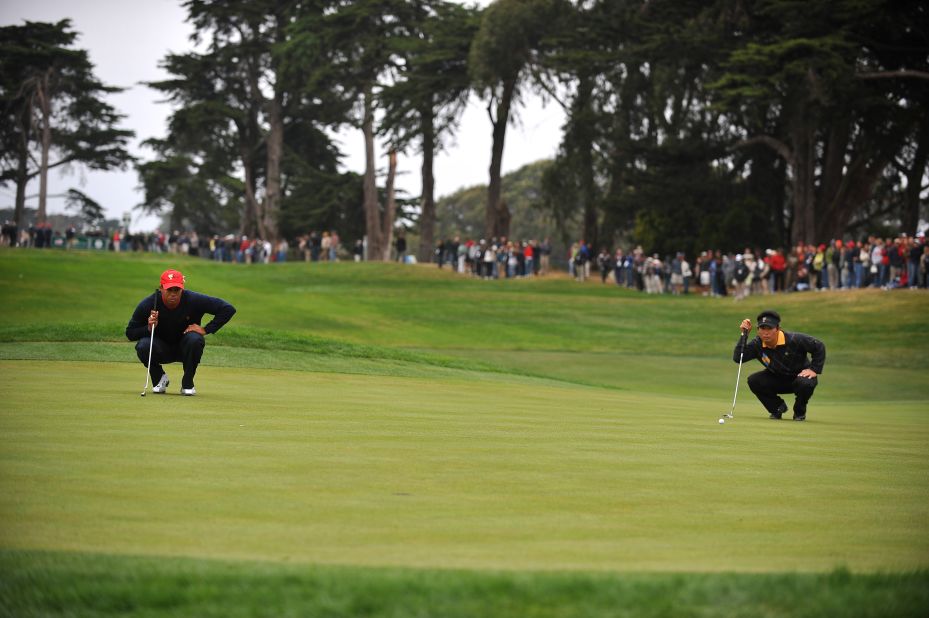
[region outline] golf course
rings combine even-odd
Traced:
[[[560,276],[491,282],[466,278],[429,265],[342,262],[235,265],[177,256],[4,249],[0,262],[0,616],[507,616],[564,617],[609,616],[929,616],[929,340],[926,336],[929,292],[865,290],[725,298],[647,294]],[[181,367],[168,364],[169,392],[140,397],[147,375],[124,331],[137,302],[154,291],[166,267],[183,271],[187,289],[226,299],[238,313],[207,342],[193,397],[179,396]],[[824,341],[828,357],[805,422],[771,421],[746,384],[746,376],[763,368],[756,360],[744,364],[733,419],[717,423],[732,405],[738,365],[731,360],[741,321],[769,308],[781,312],[783,329],[807,333]]]

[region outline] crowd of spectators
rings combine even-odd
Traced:
[[[50,222],[33,225],[17,234],[15,225],[7,220],[0,234],[0,246],[13,246],[37,248],[76,248],[80,238],[82,248],[106,250],[117,252],[140,252],[181,254],[224,262],[249,263],[283,262],[293,258],[309,261],[321,261],[336,260],[340,249],[339,238],[336,232],[313,232],[299,237],[295,254],[286,238],[273,243],[265,239],[232,234],[207,236],[191,231],[128,233],[120,228],[110,233],[95,230],[79,232],[71,225],[62,233],[53,231]]]
[[[746,248],[742,253],[727,253],[711,250],[703,251],[691,263],[683,252],[661,258],[657,254],[647,255],[640,246],[629,252],[619,248],[612,254],[603,249],[595,259],[603,284],[611,279],[615,284],[653,294],[660,293],[684,294],[695,292],[710,296],[731,296],[738,299],[754,294],[851,289],[870,287],[886,289],[929,287],[929,246],[924,235],[917,238],[902,235],[896,238],[884,239],[872,236],[862,241],[840,240],[814,245],[800,244],[790,250]],[[572,276],[580,280],[589,277],[592,260],[584,243],[579,243],[572,248],[571,265]]]
[[[506,238],[507,237],[475,240],[469,239],[462,242],[457,236],[437,244],[433,255],[440,269],[448,265],[452,271],[485,279],[528,277],[548,274],[550,270],[551,243],[548,238],[540,242],[536,240],[513,241]]]
[[[640,246],[628,251],[620,248],[612,252],[603,247],[595,257],[584,240],[572,244],[566,255],[569,276],[581,282],[590,278],[592,269],[599,270],[601,284],[611,283],[651,294],[681,294],[698,293],[708,296],[729,296],[740,299],[751,294],[878,287],[883,289],[906,288],[926,288],[929,284],[929,247],[924,236],[915,238],[902,235],[896,238],[884,239],[872,236],[862,241],[836,240],[816,246],[801,244],[789,250],[748,248],[739,253],[705,250],[691,262],[682,251],[662,258],[657,254],[647,254]],[[440,269],[447,265],[455,272],[485,279],[518,277],[544,274],[550,270],[551,245],[549,241],[509,241],[505,238],[474,241],[456,237],[439,243],[435,250],[435,260]]]
[[[738,254],[706,249],[691,261],[682,251],[669,256],[649,255],[640,247],[610,251],[603,247],[595,257],[584,240],[572,244],[565,256],[570,277],[582,282],[590,278],[592,269],[599,271],[600,281],[651,294],[702,294],[708,296],[729,296],[740,299],[752,294],[817,290],[835,290],[870,287],[886,289],[929,287],[929,243],[924,235],[913,237],[903,234],[895,238],[868,237],[859,241],[839,239],[817,245],[800,244],[788,250],[747,248]],[[338,261],[342,248],[336,231],[311,232],[297,238],[293,248],[286,239],[275,242],[243,235],[207,236],[181,231],[128,234],[118,230],[110,234],[83,234],[83,242],[102,250],[184,254],[222,262],[249,263],[283,262],[293,258],[309,262]],[[439,268],[447,267],[457,273],[485,279],[529,277],[550,273],[552,248],[549,239],[516,241],[505,238],[465,240],[455,237],[437,243],[433,257]],[[17,235],[15,226],[6,221],[0,234],[0,245],[9,246],[74,248],[79,235],[73,225],[56,234],[49,223],[34,225]],[[407,262],[406,241],[402,233],[394,242],[396,259]],[[349,253],[356,262],[364,259],[364,244],[358,239]]]

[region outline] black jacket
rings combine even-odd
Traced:
[[[753,340],[745,342],[743,361],[758,359],[768,371],[780,377],[796,377],[802,369],[811,368],[817,375],[822,374],[826,356],[825,344],[817,339],[805,334],[782,331],[785,337],[785,343],[773,349],[763,347],[761,338],[756,336]],[[733,359],[737,363],[740,357],[742,339],[734,348]]]
[[[207,334],[213,334],[231,319],[236,311],[234,307],[224,300],[184,289],[179,305],[171,311],[163,304],[159,290],[143,299],[136,308],[126,328],[126,336],[131,341],[136,341],[149,335],[148,318],[156,303],[159,314],[159,318],[155,333],[157,338],[172,344],[178,343],[182,337],[185,329],[192,324],[201,324],[204,314],[211,314],[215,317],[203,327]]]

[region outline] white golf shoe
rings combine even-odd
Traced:
[[[185,396],[192,396],[196,395],[196,391],[194,387],[190,387],[192,388],[182,388],[181,390],[181,394]]]
[[[152,391],[154,393],[164,394],[167,390],[167,388],[170,382],[166,373],[162,375],[162,376],[158,384],[153,386]]]

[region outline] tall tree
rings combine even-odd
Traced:
[[[168,214],[172,230],[191,227],[204,235],[238,229],[244,193],[242,181],[233,174],[224,157],[203,156],[202,150],[195,154],[170,140],[149,140],[144,143],[157,153],[154,160],[138,164],[137,168],[144,192],[144,211],[155,214]]]
[[[209,212],[227,203],[241,204],[236,230],[250,236],[260,234],[259,223],[261,208],[259,194],[265,167],[265,153],[261,103],[250,91],[254,80],[245,75],[256,66],[232,48],[224,47],[205,53],[169,54],[161,65],[172,77],[147,85],[165,94],[177,107],[169,119],[166,139],[147,142],[156,152],[157,160],[137,166],[147,193],[142,208],[155,214],[171,210],[172,227],[179,227],[183,219],[190,218],[206,223],[214,220],[214,215]],[[230,186],[226,179],[241,174],[240,196],[230,195],[220,201],[175,201],[196,194],[183,186],[189,182],[217,182],[221,185]]]
[[[841,237],[858,211],[872,198],[884,171],[913,132],[912,102],[895,83],[927,70],[925,27],[914,28],[922,53],[905,54],[889,50],[906,48],[894,44],[901,23],[926,23],[925,10],[920,18],[909,3],[894,3],[883,0],[845,0],[828,4],[812,4],[791,0],[762,0],[742,4],[746,17],[735,36],[737,43],[724,67],[724,75],[714,84],[721,103],[734,119],[755,118],[742,126],[759,127],[761,118],[777,118],[765,132],[746,132],[742,145],[763,144],[778,154],[788,164],[792,210],[791,240],[806,242]],[[893,79],[868,79],[879,74]]]
[[[364,220],[362,208],[362,179],[356,172],[338,172],[339,152],[329,136],[323,131],[322,118],[327,112],[304,101],[294,107],[302,112],[291,115],[285,129],[283,168],[283,191],[281,233],[288,238],[295,238],[312,230],[335,230],[344,241],[352,241],[364,237]]]
[[[331,223],[339,217],[317,216],[323,210],[330,212],[333,203],[317,204],[308,201],[309,196],[327,196],[334,201],[344,183],[335,170],[337,153],[322,129],[330,120],[325,85],[316,87],[311,96],[305,96],[305,72],[293,70],[286,62],[291,33],[290,26],[295,20],[321,20],[326,3],[265,0],[258,2],[221,2],[214,0],[189,0],[186,5],[196,30],[195,39],[208,42],[206,52],[167,56],[163,64],[172,77],[149,85],[165,93],[177,107],[171,117],[168,136],[159,146],[160,158],[152,168],[139,170],[152,184],[152,201],[145,204],[150,210],[171,207],[190,221],[218,225],[226,220],[230,206],[239,208],[239,232],[271,239],[288,234],[303,233],[292,226],[312,221]],[[214,216],[206,212],[194,213],[187,203],[171,203],[163,197],[180,198],[193,195],[190,183],[201,184],[208,180],[213,198],[202,202],[200,210],[220,208]],[[300,62],[309,68],[318,64],[319,58],[303,56]],[[228,192],[236,186],[241,193],[235,197]]]
[[[87,52],[73,47],[78,35],[71,28],[69,19],[55,23],[27,22],[21,26],[0,27],[0,99],[3,111],[2,137],[4,148],[0,183],[14,182],[16,186],[15,218],[18,227],[23,228],[26,185],[37,176],[41,179],[37,215],[40,222],[46,219],[47,176],[50,169],[69,164],[80,164],[94,170],[109,170],[123,167],[133,159],[127,150],[128,141],[135,133],[117,127],[123,117],[103,99],[123,89],[105,85],[95,77]]]
[[[440,0],[413,0],[410,7],[410,15],[405,36],[391,39],[391,46],[400,67],[398,78],[381,92],[379,103],[384,111],[381,132],[388,135],[393,146],[402,150],[417,142],[422,152],[421,180],[422,184],[419,219],[420,242],[418,257],[419,261],[430,261],[435,242],[435,183],[433,167],[436,151],[441,148],[443,137],[454,130],[466,103],[470,88],[467,66],[468,52],[478,25],[478,10]]]
[[[405,31],[409,6],[404,0],[330,0],[323,16],[311,15],[295,20],[290,29],[292,39],[285,48],[283,57],[288,70],[303,74],[304,96],[315,97],[320,90],[332,93],[341,101],[342,113],[333,124],[349,124],[361,130],[365,149],[365,168],[363,182],[363,204],[369,258],[380,260],[388,258],[390,247],[388,236],[384,231],[392,229],[393,223],[388,209],[380,201],[376,183],[375,124],[376,99],[394,67],[394,58],[389,41],[396,36],[402,36]],[[307,57],[317,59],[312,65],[306,63]]]
[[[926,176],[917,110],[926,98],[926,28],[925,9],[912,3],[852,2],[808,11],[805,4],[786,0],[726,1],[712,4],[663,0],[602,1],[578,3],[580,15],[590,17],[566,33],[550,69],[568,84],[568,121],[556,164],[546,174],[545,184],[552,209],[569,203],[567,213],[582,210],[586,239],[596,238],[591,203],[597,207],[604,237],[634,232],[632,240],[679,239],[683,221],[700,242],[732,236],[731,243],[785,244],[802,224],[815,239],[835,237],[878,216],[893,217],[905,202],[911,221],[927,183],[902,178]],[[810,154],[798,168],[794,139]],[[805,199],[814,205],[810,211],[796,206]],[[726,146],[735,142],[741,146],[727,153]],[[897,178],[887,172],[893,160]],[[704,184],[690,182],[704,176]]]
[[[721,155],[719,114],[707,108],[703,86],[718,43],[712,36],[717,29],[688,3],[652,1],[602,2],[581,3],[556,37],[547,42],[552,49],[545,57],[544,74],[562,88],[548,87],[553,97],[561,102],[567,114],[564,136],[554,165],[546,172],[545,183],[548,207],[564,222],[572,211],[580,211],[584,239],[596,245],[610,246],[619,235],[628,236],[631,230],[648,230],[649,236],[680,240],[680,225],[664,234],[655,229],[675,220],[674,210],[685,209],[698,214],[708,207],[711,191],[694,192],[684,177],[706,175],[712,157]],[[655,183],[658,178],[682,179],[657,188]],[[692,240],[677,248],[690,247]]]
[[[564,110],[567,117],[562,140],[553,165],[546,168],[543,178],[547,208],[556,218],[563,232],[567,230],[567,220],[580,210],[582,237],[595,247],[599,244],[602,202],[602,191],[597,182],[597,166],[595,155],[600,120],[597,111],[597,80],[616,59],[603,52],[605,47],[610,47],[614,34],[608,37],[597,31],[603,26],[602,16],[598,14],[599,5],[587,6],[580,3],[558,21],[558,28],[545,40],[546,52],[538,72],[539,84]]]
[[[285,112],[291,94],[280,74],[280,62],[276,50],[286,43],[287,28],[299,3],[293,0],[186,0],[189,19],[196,29],[196,38],[210,38],[209,50],[229,67],[234,67],[238,75],[223,82],[223,87],[236,90],[244,99],[237,102],[239,109],[245,108],[247,113],[237,128],[245,133],[240,149],[245,157],[247,148],[256,149],[256,144],[245,145],[257,125],[256,117],[260,115],[261,129],[261,146],[265,154],[263,193],[261,199],[246,193],[247,211],[245,221],[248,226],[254,225],[258,234],[267,239],[276,240],[279,235],[279,223],[282,195],[282,170]],[[243,161],[246,174],[254,170],[254,163],[247,158]],[[246,180],[246,192],[252,191],[255,183]],[[304,3],[308,10],[317,10],[313,3]]]
[[[923,3],[896,2],[857,26],[857,38],[865,44],[872,57],[865,57],[856,74],[857,80],[882,82],[896,113],[904,119],[909,130],[889,169],[889,183],[880,182],[878,186],[901,187],[903,195],[901,200],[894,195],[888,201],[902,206],[900,217],[903,231],[915,236],[919,224],[921,208],[926,208],[929,185],[929,121],[925,109],[929,101],[929,8]]]
[[[487,111],[492,127],[493,138],[487,198],[485,233],[488,237],[508,236],[510,215],[501,197],[501,172],[506,132],[514,106],[518,104],[526,89],[531,87],[532,70],[541,40],[553,25],[558,23],[564,3],[558,0],[496,0],[483,12],[480,27],[471,46],[469,62],[472,79],[487,101]]]
[[[705,220],[725,220],[726,190],[726,151],[727,125],[719,112],[708,105],[705,84],[720,59],[720,26],[702,7],[703,3],[662,1],[630,3],[619,10],[605,6],[596,17],[613,24],[619,44],[606,49],[619,60],[604,75],[615,91],[598,100],[603,112],[615,110],[600,150],[608,154],[605,164],[609,179],[608,202],[610,227],[635,226],[634,240],[668,253],[683,250],[692,251],[698,238],[706,239]],[[747,242],[751,237],[740,233],[732,242]]]

